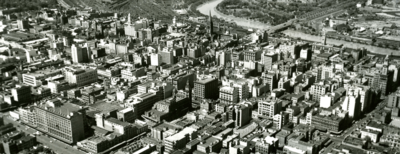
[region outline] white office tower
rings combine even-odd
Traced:
[[[152,53],[150,56],[150,62],[152,66],[160,66],[161,64],[161,56],[160,55],[156,53]]]

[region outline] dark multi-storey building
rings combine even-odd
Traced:
[[[269,73],[263,72],[261,77],[263,80],[263,82],[266,86],[267,84],[267,90],[271,91],[277,87],[278,75],[273,72],[267,72]]]
[[[218,90],[218,79],[214,78],[205,78],[207,79],[202,79],[195,82],[194,85],[194,94],[193,94],[195,98],[204,99],[216,99],[219,97]]]
[[[277,53],[269,52],[270,53],[266,53],[262,55],[262,63],[263,63],[266,70],[272,69],[271,68],[273,63],[277,61],[278,59],[278,55]]]
[[[14,102],[17,102],[19,104],[23,104],[32,102],[31,101],[31,88],[30,86],[22,85],[16,85],[16,87],[12,89],[11,90],[12,95],[14,98]],[[14,105],[13,102],[12,105]]]

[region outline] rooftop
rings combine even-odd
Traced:
[[[183,138],[188,134],[191,134],[197,131],[196,129],[189,127],[184,128],[182,131],[181,131],[173,135],[168,137],[164,140],[168,141],[172,141],[171,142],[177,141]]]
[[[215,78],[206,78],[204,79],[203,79],[196,81],[196,83],[205,84],[206,84],[214,80],[218,80]]]
[[[108,121],[115,124],[123,126],[129,126],[130,124],[126,122],[121,121],[115,118],[111,117],[112,118],[105,119]]]
[[[83,106],[76,105],[66,101],[67,100],[52,99],[54,100],[49,100],[43,103],[37,104],[36,107],[41,108],[46,110],[57,114],[62,116],[67,117],[72,116],[74,112],[77,112],[83,109]]]

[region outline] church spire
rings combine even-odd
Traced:
[[[210,25],[209,30],[211,36],[213,32],[213,23],[211,13],[211,9],[209,12],[209,27]]]
[[[131,22],[131,14],[129,12],[127,19],[128,17],[127,22],[130,26]]]

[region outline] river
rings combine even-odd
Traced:
[[[397,50],[396,50],[374,46],[364,44],[349,42],[350,41],[339,40],[328,38],[327,39],[327,44],[334,45],[342,45],[343,43],[344,47],[346,47],[354,49],[364,48],[371,52],[371,53],[383,55],[389,55],[392,53],[396,56],[400,56],[400,52]],[[322,44],[322,37],[303,33],[303,32],[292,30],[289,29],[282,32],[283,33],[290,37],[295,38],[300,38],[303,40],[315,42],[321,42]]]
[[[270,27],[270,25],[260,22],[252,20],[242,19],[244,18],[235,17],[231,15],[226,15],[218,11],[217,10],[216,8],[218,4],[222,2],[224,0],[214,0],[209,2],[208,2],[199,6],[198,6],[197,10],[201,13],[208,16],[210,11],[211,11],[211,15],[214,16],[214,15],[227,21],[234,22],[239,26],[247,28],[256,29],[266,29]]]

